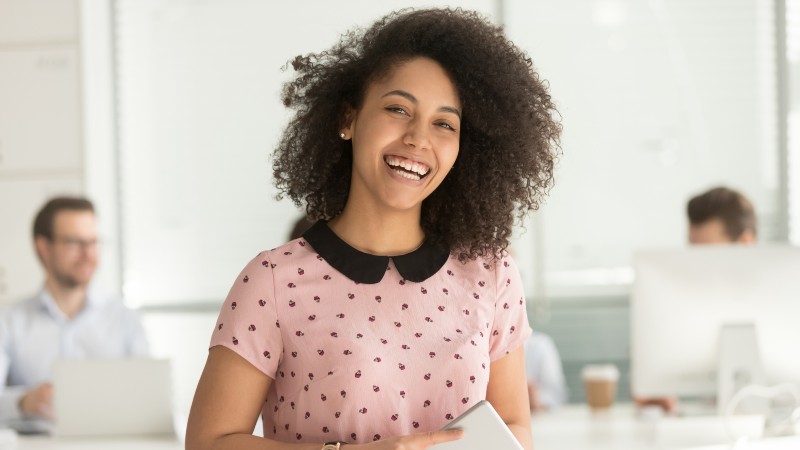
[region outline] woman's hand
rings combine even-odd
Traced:
[[[341,450],[424,450],[436,444],[460,439],[463,435],[463,430],[459,429],[446,430],[414,434],[376,441],[365,444],[345,444]]]

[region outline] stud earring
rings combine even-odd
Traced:
[[[340,136],[341,139],[345,139],[345,134],[344,132],[340,132],[339,136]]]

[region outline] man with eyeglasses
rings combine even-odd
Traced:
[[[8,425],[27,431],[31,424],[52,420],[53,387],[50,382],[51,370],[55,362],[60,359],[117,358],[148,355],[148,344],[138,316],[118,300],[100,295],[88,288],[98,264],[98,234],[93,204],[85,198],[57,197],[47,202],[36,216],[33,227],[34,247],[45,272],[44,288],[34,297],[12,305],[0,313],[0,375],[5,381],[5,387],[0,394],[0,419]]]

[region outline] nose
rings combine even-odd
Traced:
[[[403,138],[404,144],[414,147],[416,150],[429,149],[431,148],[431,142],[428,128],[425,124],[418,120],[410,121]]]
[[[88,240],[80,242],[80,253],[82,257],[87,257],[96,258],[98,251],[98,240]]]

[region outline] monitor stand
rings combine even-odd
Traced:
[[[717,416],[717,410],[716,399],[710,396],[708,397],[683,397],[679,398],[678,408],[675,415],[682,417],[698,417]]]
[[[764,371],[759,352],[756,332],[754,323],[738,323],[736,324],[725,324],[720,331],[717,394],[717,411],[719,415],[724,415],[731,399],[738,391],[747,386],[753,384],[764,385],[765,381]],[[768,399],[749,397],[738,403],[734,412],[738,414],[756,414],[768,412]]]

